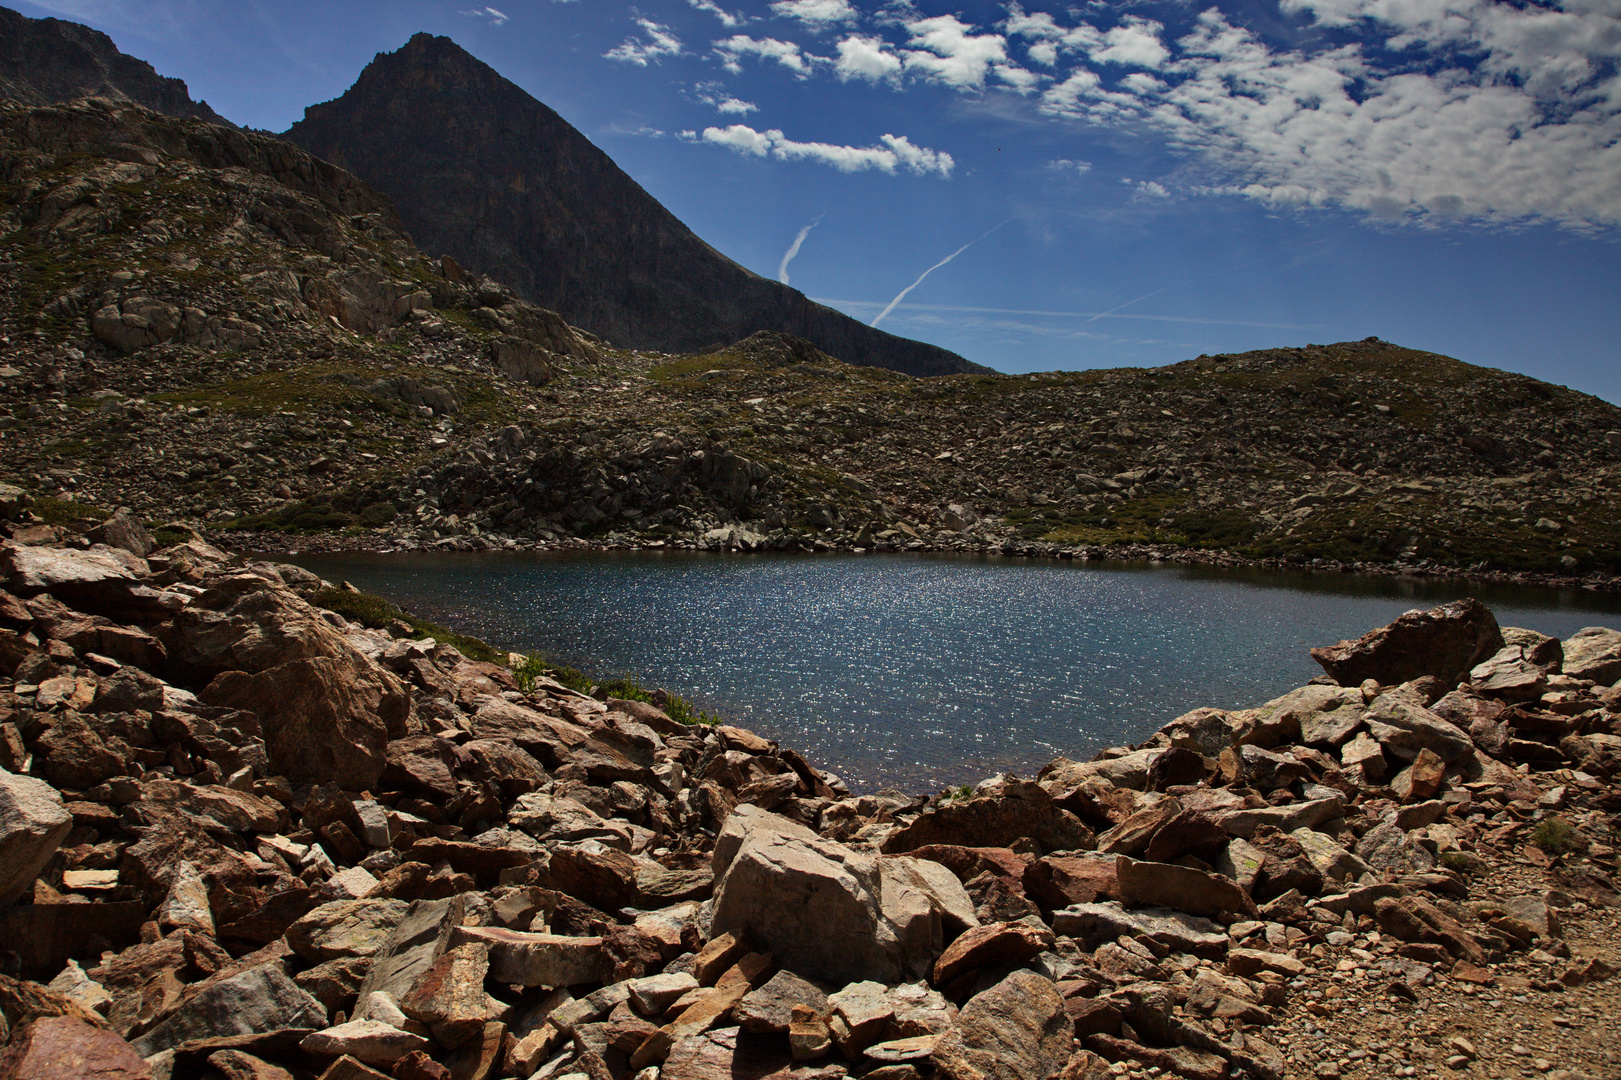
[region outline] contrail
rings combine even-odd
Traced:
[[[1127,308],[1167,291],[1174,286],[1166,286],[1143,295],[1118,306],[1091,316],[1087,322],[1094,322],[1102,318],[1113,316]],[[1209,274],[1176,283],[1180,285],[1193,284],[1216,277],[1224,276],[1236,270],[1264,261],[1272,256],[1259,257]],[[1319,240],[1312,241],[1294,248],[1285,249],[1285,254],[1327,242],[1327,237]]]
[[[981,236],[971,241],[926,270],[910,285],[897,294],[872,322],[871,326],[876,328],[879,324],[906,296],[923,282],[932,272],[949,263],[970,247],[989,236],[1008,222],[1004,221],[991,229]]]
[[[779,268],[779,281],[783,284],[789,284],[788,266],[798,254],[809,232],[816,227],[825,215],[820,215],[814,221],[800,230],[789,248],[782,258]]]

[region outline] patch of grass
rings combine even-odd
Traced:
[[[1568,854],[1576,849],[1577,840],[1573,826],[1564,818],[1557,816],[1549,816],[1538,823],[1532,834],[1532,842],[1549,854],[1557,857]]]
[[[690,726],[718,724],[724,721],[718,716],[703,712],[681,696],[666,693],[667,700],[663,707],[666,714],[679,723]],[[610,697],[656,704],[653,694],[645,690],[630,676],[622,676],[602,683],[596,687],[595,696],[605,699]]]
[[[26,507],[47,524],[82,531],[110,517],[112,513],[99,507],[47,497],[32,496]]]
[[[372,628],[384,628],[397,619],[410,626],[416,639],[431,638],[452,645],[465,656],[473,660],[506,665],[508,654],[491,646],[479,639],[463,635],[404,611],[386,599],[372,594],[341,588],[331,587],[318,590],[308,598],[312,604],[335,612],[350,620]]]

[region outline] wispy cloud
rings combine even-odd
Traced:
[[[465,17],[482,18],[487,19],[495,26],[502,26],[510,20],[508,15],[492,7],[485,7],[467,10],[462,10],[458,13]]]
[[[926,270],[912,283],[895,296],[872,321],[869,325],[876,327],[900,304],[909,293],[917,288],[930,274],[951,262],[975,244],[989,236],[1002,226],[1003,222],[989,230],[984,234],[969,242]]]
[[[811,297],[814,302],[843,309],[862,310],[884,309],[925,312],[979,314],[1066,319],[1081,319],[1089,322],[1101,319],[1113,319],[1180,324],[1230,326],[1308,331],[1322,329],[1317,325],[1251,321],[1187,316],[1122,313],[1118,309],[1100,312],[1084,311],[1066,311],[935,304],[904,303],[885,305],[880,302],[823,297]]]
[[[708,127],[698,137],[701,141],[725,147],[746,156],[769,157],[785,161],[808,160],[828,165],[842,172],[876,170],[891,174],[902,168],[919,175],[934,174],[948,178],[956,164],[950,153],[917,146],[904,136],[885,134],[876,146],[863,147],[791,140],[779,129],[758,131],[746,125],[736,124],[724,128]]]
[[[689,5],[695,9],[715,15],[726,28],[731,29],[742,25],[747,21],[745,17],[739,14],[735,15],[724,10],[713,0],[688,0]]]
[[[728,115],[745,115],[758,111],[758,106],[753,103],[739,99],[726,92],[722,84],[718,82],[699,83],[694,89],[694,99],[713,108],[718,112]]]
[[[815,220],[801,229],[784,255],[779,266],[779,281],[786,285],[790,283],[788,268],[793,259],[797,257],[804,242],[808,235],[823,219],[820,214]]]
[[[631,37],[605,54],[605,58],[629,63],[643,67],[664,57],[681,55],[683,51],[681,42],[668,27],[646,18],[636,18],[636,23],[643,29],[643,37],[639,39]]]

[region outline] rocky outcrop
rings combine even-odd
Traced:
[[[393,199],[420,244],[509,284],[523,297],[622,347],[678,352],[725,344],[768,329],[798,336],[842,361],[923,376],[986,370],[938,347],[893,336],[818,304],[788,286],[760,277],[725,257],[698,238],[561,117],[447,39],[419,33],[397,52],[379,55],[342,98],[311,107],[285,138],[357,174]]]
[[[1360,1041],[1382,1009],[1406,1026],[1455,1003],[1478,985],[1517,995],[1501,1008],[1548,1011],[1542,995],[1572,993],[1602,1009],[1615,1000],[1613,833],[1621,755],[1621,690],[1562,672],[1559,650],[1521,630],[1505,634],[1545,688],[1531,699],[1500,656],[1457,677],[1448,608],[1406,616],[1368,641],[1406,634],[1407,682],[1304,686],[1253,710],[1187,712],[1142,744],[929,798],[855,797],[793,753],[737,727],[684,727],[652,704],[590,697],[543,679],[522,690],[510,671],[438,643],[366,628],[310,602],[329,586],[303,570],[229,556],[195,540],[146,552],[30,544],[37,527],[13,523],[5,554],[17,592],[0,594],[0,959],[25,978],[0,977],[1,1060],[24,1076],[66,1060],[81,1074],[424,1078],[874,1076],[891,1079],[1100,1077],[1128,1072],[1268,1079],[1319,1071],[1325,1027]],[[80,612],[40,586],[84,580],[90,555],[129,600],[64,593],[110,614]],[[1601,1076],[1602,1040],[1571,1039],[1563,1060]],[[125,662],[98,650],[117,631],[152,643]],[[1584,631],[1562,653],[1589,664],[1601,633]],[[1420,1038],[1402,1060],[1441,1061]]]

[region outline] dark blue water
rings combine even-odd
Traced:
[[[646,687],[661,686],[800,751],[863,791],[891,785],[919,793],[1009,770],[1028,776],[1055,755],[1088,756],[1103,746],[1140,741],[1165,722],[1196,706],[1239,708],[1257,705],[1321,673],[1306,651],[1383,625],[1404,611],[1473,595],[1491,606],[1500,622],[1563,637],[1588,624],[1621,626],[1621,597],[1578,590],[1559,591],[1328,574],[1088,565],[1002,558],[886,555],[717,555],[674,553],[415,554],[310,556],[296,560],[333,581],[344,579],[422,616],[516,651],[539,651],[600,678],[630,673]]]

